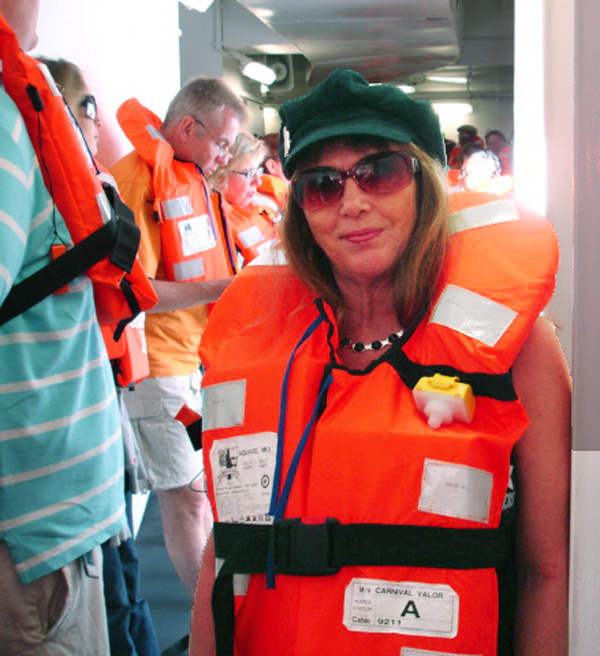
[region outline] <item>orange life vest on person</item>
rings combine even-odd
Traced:
[[[133,97],[121,105],[117,112],[117,118],[122,129],[138,153],[152,169],[153,190],[155,194],[154,209],[160,228],[162,252],[168,280],[180,282],[208,280],[230,277],[236,270],[234,247],[231,235],[221,216],[215,216],[212,209],[207,184],[199,168],[193,162],[185,162],[175,159],[173,149],[160,132],[161,120]]]
[[[127,388],[138,383],[149,375],[148,351],[145,337],[144,320],[145,314],[140,314],[135,320],[127,325],[119,339],[114,341],[114,326],[103,326],[101,329],[108,355],[112,365],[116,384],[121,387]]]
[[[141,313],[120,332],[117,324],[111,324],[101,327],[102,335],[113,370],[116,385],[127,388],[138,383],[149,375],[149,367],[147,346],[145,336],[145,313]],[[100,162],[96,161],[99,179],[113,187],[118,194],[117,184],[114,178]]]
[[[76,247],[57,258],[55,262],[20,283],[26,291],[22,296],[31,296],[45,279],[58,278],[58,273],[49,273],[51,267],[59,266],[77,256],[84,265],[93,256],[97,246],[91,248],[92,253],[80,255],[86,239],[94,240],[107,234],[106,256],[98,262],[88,267],[80,265],[93,282],[98,318],[101,323],[129,320],[138,313],[155,305],[157,298],[136,257],[139,240],[139,230],[133,222],[117,216],[97,177],[92,159],[74,119],[46,67],[33,58],[21,52],[15,34],[0,15],[0,57],[2,61],[2,82],[7,92],[19,109],[39,161],[45,184],[63,218]],[[15,285],[3,306],[4,311],[19,292],[19,285]],[[59,275],[76,277],[70,271]]]
[[[251,202],[255,206],[260,209],[266,208],[275,216],[279,215],[279,220],[287,202],[288,186],[285,182],[276,176],[264,174],[261,177],[261,181],[257,189],[257,194]]]
[[[209,494],[215,517],[215,553],[223,561],[213,591],[218,655],[268,656],[472,654],[496,656],[504,629],[504,582],[510,571],[512,535],[505,527],[512,514],[511,452],[529,422],[512,385],[510,369],[538,315],[551,298],[558,261],[556,236],[547,221],[525,208],[486,194],[464,194],[452,196],[451,237],[438,294],[426,318],[363,372],[353,372],[340,365],[335,356],[340,337],[333,312],[284,266],[262,266],[262,261],[279,253],[272,249],[246,268],[224,293],[207,324],[201,343],[204,378],[203,454]],[[471,423],[453,422],[434,430],[416,406],[412,390],[421,376],[455,375],[472,387],[477,403]],[[235,612],[235,642],[229,632]]]
[[[273,224],[268,217],[256,208],[251,206],[244,208],[232,205],[226,201],[222,200],[225,213],[233,234],[235,244],[243,258],[245,266],[261,253],[271,248],[277,240],[277,233]]]

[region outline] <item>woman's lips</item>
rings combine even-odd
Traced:
[[[343,234],[343,239],[355,244],[359,244],[366,243],[372,240],[381,234],[382,230],[380,229],[363,229],[365,230],[353,231],[344,235]]]

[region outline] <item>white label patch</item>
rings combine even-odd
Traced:
[[[493,476],[490,472],[462,465],[426,459],[424,468],[420,498],[418,507],[421,511],[485,523],[489,523],[490,506],[493,482]]]
[[[178,225],[183,253],[185,257],[216,247],[216,238],[209,219],[208,215],[202,215],[180,221]]]
[[[428,636],[446,638],[453,638],[457,635],[458,623],[459,597],[450,586],[442,584],[437,585],[409,582],[392,582],[380,580],[354,579],[348,584],[345,592],[344,625],[352,631]]]
[[[216,441],[212,445],[210,459],[219,521],[225,522],[259,524],[270,524],[273,518],[268,513],[270,503],[276,456],[277,434],[273,432],[265,432],[252,435],[239,436]]]

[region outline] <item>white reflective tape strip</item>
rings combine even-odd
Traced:
[[[258,227],[259,226],[253,226],[249,228],[239,233],[238,232],[238,237],[242,244],[243,248],[248,248],[253,246],[263,240],[264,236]]]
[[[233,574],[233,595],[246,596],[250,581],[250,575],[246,574]],[[216,565],[216,574],[217,576],[221,568],[225,562],[225,559],[215,557]]]
[[[490,509],[493,481],[493,475],[488,471],[463,465],[426,459],[424,466],[418,509],[423,512],[485,523],[489,523]]]
[[[288,264],[284,250],[280,248],[272,248],[265,251],[247,265],[250,266],[255,266],[259,265],[266,266],[279,266]]]
[[[246,396],[246,380],[240,380],[203,387],[203,429],[208,430],[226,428],[242,425],[244,421]]]
[[[519,216],[515,204],[512,200],[504,199],[483,204],[478,206],[470,207],[454,213],[449,218],[449,230],[451,235],[467,230],[513,221],[519,220]]]
[[[62,95],[56,84],[54,79],[47,66],[42,63],[38,63],[38,69],[40,70],[47,82],[53,95],[56,96]]]
[[[112,219],[112,209],[109,201],[104,191],[103,191],[95,196],[104,225],[105,224]]]
[[[240,596],[246,596],[250,581],[250,575],[246,574],[233,574],[233,594]]]
[[[400,656],[481,656],[481,654],[468,654],[453,652],[454,653],[436,651],[417,649],[410,647],[402,647],[400,654]]]
[[[152,125],[147,123],[146,128],[147,131],[153,139],[158,139],[163,141],[166,143],[168,143],[159,130],[158,130]]]
[[[205,268],[202,258],[195,258],[195,259],[180,263],[175,263],[173,266],[175,280],[180,282],[182,281],[191,280],[205,275]]]
[[[434,309],[430,322],[447,327],[479,341],[491,347],[495,346],[517,316],[517,312],[486,297],[466,289],[449,284],[444,290]]]
[[[185,196],[177,198],[169,199],[161,202],[161,207],[164,219],[169,220],[191,215],[193,212],[192,204],[188,196]]]

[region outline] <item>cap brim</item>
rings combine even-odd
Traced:
[[[412,139],[412,133],[410,129],[396,123],[389,123],[382,120],[376,120],[369,122],[362,120],[353,120],[349,121],[342,121],[335,124],[329,124],[321,128],[315,129],[304,136],[300,135],[296,137],[291,155],[286,160],[283,168],[285,176],[290,178],[297,165],[298,158],[308,148],[326,140],[354,136],[369,136],[378,137],[399,143],[410,143]]]

